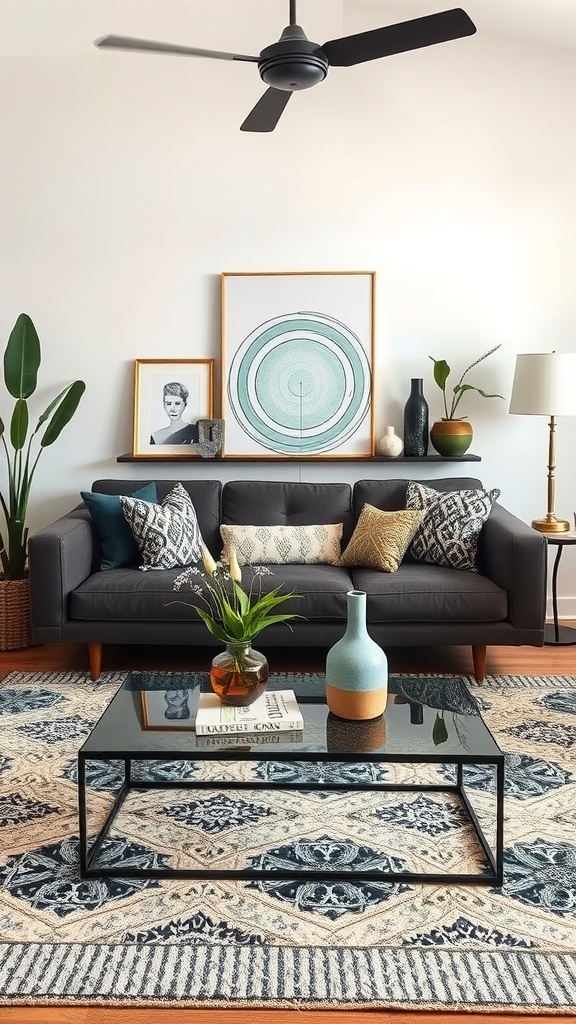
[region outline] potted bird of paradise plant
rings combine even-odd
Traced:
[[[6,485],[0,483],[0,506],[6,526],[0,529],[0,651],[17,649],[31,645],[27,551],[28,527],[26,522],[32,483],[39,459],[44,449],[54,443],[75,412],[85,389],[85,383],[79,379],[65,387],[40,415],[34,429],[30,430],[30,413],[28,401],[35,391],[41,359],[41,345],[30,315],[23,313],[18,316],[5,350],[3,362],[5,387],[9,395],[15,400],[10,418],[0,415],[0,443],[4,452],[6,468]]]
[[[205,606],[190,605],[202,620],[212,635],[225,645],[225,649],[213,659],[210,674],[210,682],[213,690],[224,704],[239,706],[249,706],[265,691],[269,675],[268,663],[265,656],[252,648],[252,641],[266,626],[302,617],[294,613],[276,613],[275,609],[289,599],[303,597],[293,592],[280,594],[281,586],[262,593],[262,577],[274,574],[265,566],[252,566],[252,582],[247,591],[242,585],[242,573],[235,550],[231,550],[229,565],[215,561],[204,544],[202,554],[205,573],[197,566],[189,567],[174,580],[174,590],[180,590],[188,584]]]

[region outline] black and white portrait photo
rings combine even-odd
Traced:
[[[133,455],[153,455],[163,458],[185,454],[192,456],[197,455],[198,435],[198,419],[211,418],[213,410],[213,360],[137,360],[135,366],[135,402]]]

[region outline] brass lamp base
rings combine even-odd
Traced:
[[[542,533],[558,533],[570,531],[570,523],[567,521],[557,519],[555,515],[551,513],[540,519],[532,520],[531,527]]]

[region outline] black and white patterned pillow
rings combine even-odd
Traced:
[[[201,549],[202,539],[194,506],[188,493],[181,483],[178,483],[159,505],[133,497],[121,496],[120,500],[125,518],[131,528],[140,550],[144,564],[139,567],[143,570],[156,569],[167,569],[187,566],[201,559]]]
[[[413,538],[410,548],[411,555],[417,560],[469,571],[477,571],[476,560],[479,534],[490,513],[493,504],[501,494],[499,489],[485,490],[481,488],[442,492],[421,484],[410,481],[407,486],[406,508],[424,510],[424,517]]]

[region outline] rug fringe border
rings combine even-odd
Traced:
[[[0,943],[0,1005],[13,1004],[61,1005],[112,1004],[138,1006],[240,1006],[359,1009],[364,1007],[496,1011],[543,1013],[573,1013],[576,1009],[576,955],[513,950],[448,950],[408,947],[386,949],[355,947],[336,948],[271,946],[267,947],[125,945],[34,943]],[[73,971],[75,993],[41,992],[60,979],[68,979]],[[218,991],[211,995],[206,991],[216,978]],[[150,979],[155,978],[152,994]]]

